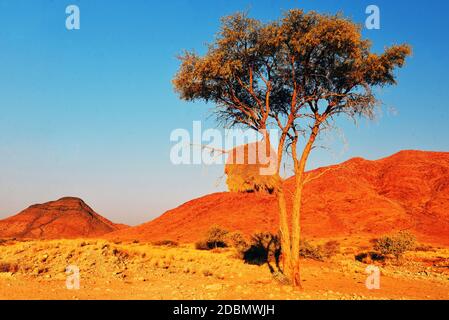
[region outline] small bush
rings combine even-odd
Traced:
[[[226,230],[218,226],[213,226],[207,233],[205,239],[198,241],[195,245],[196,249],[201,250],[210,250],[218,248],[224,248],[228,247],[228,238],[229,232]]]
[[[233,232],[228,234],[227,239],[228,244],[236,248],[240,246],[246,246],[247,244],[246,240],[242,233],[240,232]]]
[[[324,255],[321,247],[319,246],[315,246],[306,240],[302,240],[300,246],[300,255],[302,258],[315,260],[320,261],[324,261]]]
[[[250,247],[242,233],[238,232],[233,232],[228,235],[227,240],[228,245],[236,249],[240,258],[243,258],[244,254]]]
[[[160,240],[162,241],[157,241],[153,243],[153,245],[158,246],[177,247],[179,246],[179,243],[175,241],[169,240]]]
[[[195,243],[195,248],[198,250],[210,250],[210,248],[208,244],[205,240],[200,240]]]
[[[405,252],[416,249],[416,240],[415,236],[407,231],[402,231],[392,236],[384,236],[377,240],[374,249],[378,251],[384,255],[393,255],[398,261]]]
[[[210,248],[224,248],[228,246],[227,243],[227,237],[229,233],[228,231],[218,226],[213,226],[208,232],[206,237],[206,241],[208,244]]]

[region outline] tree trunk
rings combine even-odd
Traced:
[[[290,231],[289,232],[287,204],[285,198],[285,196],[282,184],[278,189],[276,195],[277,195],[279,214],[280,230],[281,244],[283,267],[283,273],[288,276],[290,276],[292,272],[291,246]]]
[[[292,145],[292,150],[295,166],[295,189],[293,198],[292,213],[292,231],[291,240],[292,244],[291,251],[291,260],[293,268],[291,278],[293,286],[300,289],[302,288],[300,276],[300,252],[301,230],[301,220],[302,198],[304,185],[305,169],[307,161],[319,131],[319,122],[313,127],[312,132],[299,160],[296,156],[296,141]]]
[[[295,190],[293,199],[292,216],[292,231],[291,235],[288,220],[288,210],[284,192],[284,187],[281,183],[276,193],[278,203],[282,254],[283,266],[283,272],[291,281],[293,286],[300,289],[302,288],[300,276],[300,236],[301,232],[300,225],[300,220],[301,206],[305,167],[307,160],[319,131],[319,121],[313,127],[311,135],[302,154],[299,162],[296,155],[296,140],[292,146],[292,154],[294,155],[296,183],[295,184]],[[282,156],[282,151],[285,140],[285,136],[283,136],[280,141],[278,152],[278,165],[277,172],[279,173]],[[270,142],[268,134],[265,134],[266,140],[269,148]]]
[[[294,267],[292,275],[292,282],[293,286],[298,288],[302,288],[300,280],[300,266],[299,268],[300,250],[301,230],[300,226],[301,212],[302,190],[302,177],[297,177],[298,183],[296,184],[292,210],[292,263]]]
[[[279,216],[281,248],[282,271],[286,277],[291,277],[292,272],[293,268],[291,256],[291,240],[290,229],[288,221],[288,209],[284,191],[283,181],[282,180],[276,190],[276,196],[278,203]],[[282,160],[282,154],[284,146],[286,135],[285,131],[279,142],[278,148],[277,159],[277,168],[276,172],[279,177]],[[269,148],[271,153],[270,141],[268,133],[266,133],[265,137]]]

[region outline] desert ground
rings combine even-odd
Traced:
[[[366,249],[362,240],[358,243],[352,239],[350,244],[342,243],[340,253],[325,262],[303,259],[302,264],[302,276],[303,290],[294,290],[291,286],[280,283],[270,272],[267,265],[258,266],[245,264],[233,248],[216,249],[209,251],[199,251],[189,244],[182,244],[174,247],[135,242],[117,242],[90,239],[86,240],[6,241],[0,245],[0,299],[64,299],[73,300],[116,299],[161,300],[182,299],[192,300],[201,299],[301,300],[322,299],[338,300],[401,299],[449,299],[449,248],[428,247],[406,253],[401,263],[379,265],[381,272],[381,286],[379,290],[368,290],[365,284],[367,264],[355,260],[355,254]],[[69,290],[66,285],[66,268],[70,265],[77,265],[80,271],[80,288]]]

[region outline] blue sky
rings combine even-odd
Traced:
[[[136,224],[147,221],[188,200],[209,193],[223,190],[223,166],[173,166],[170,161],[170,132],[177,128],[191,129],[193,120],[202,120],[205,127],[214,127],[214,121],[206,120],[212,106],[181,102],[173,92],[171,80],[178,67],[176,55],[186,48],[203,52],[205,43],[211,41],[218,28],[220,16],[248,9],[251,16],[267,21],[278,18],[283,10],[297,8],[333,13],[340,11],[362,24],[366,19],[365,8],[370,4],[379,5],[381,12],[381,30],[364,30],[364,35],[372,40],[376,51],[396,43],[409,42],[415,52],[404,69],[399,72],[399,85],[381,91],[379,96],[385,104],[383,113],[376,122],[360,121],[357,126],[344,119],[338,122],[347,143],[340,138],[322,141],[330,150],[318,149],[311,158],[309,168],[340,162],[355,156],[377,159],[404,149],[449,151],[448,107],[449,95],[449,38],[447,25],[449,4],[446,0],[411,1],[311,1],[295,1],[255,0],[251,1],[177,0],[164,1],[60,0],[0,0],[0,218],[14,214],[31,204],[44,202],[66,196],[80,196],[98,212],[115,221]],[[81,12],[81,30],[69,31],[65,29],[65,8],[72,3],[78,5]]]

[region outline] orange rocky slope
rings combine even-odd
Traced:
[[[308,238],[314,237],[323,238],[360,236],[370,238],[398,230],[409,229],[416,233],[421,240],[442,244],[449,245],[449,153],[413,151],[404,151],[390,157],[375,161],[370,161],[359,158],[353,159],[341,164],[315,170],[307,174],[319,177],[306,185],[304,196],[304,208],[302,216],[303,235]],[[275,232],[278,228],[278,216],[275,196],[259,194],[218,193],[193,200],[175,209],[169,211],[153,221],[139,226],[110,233],[106,236],[111,239],[152,241],[163,240],[174,240],[184,242],[191,242],[200,239],[211,225],[218,225],[231,230],[238,230],[248,234],[258,231],[270,231]],[[288,190],[293,190],[293,179],[289,179],[285,182]]]
[[[116,230],[123,229],[124,226],[115,224],[96,213],[85,203],[81,199],[68,197],[55,201],[31,206],[18,214],[12,217],[0,221],[0,238],[35,239],[79,238],[90,237],[97,237]]]

